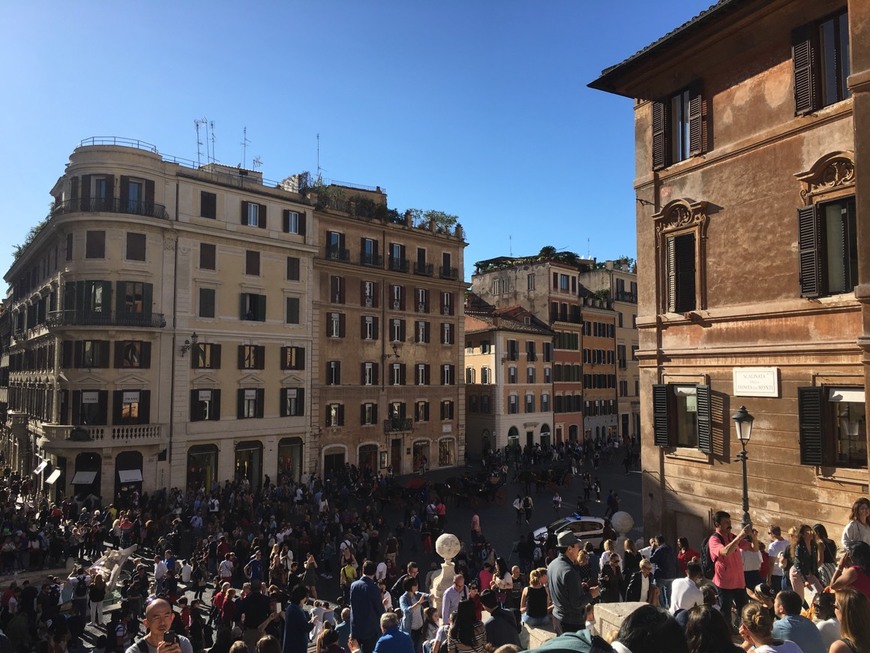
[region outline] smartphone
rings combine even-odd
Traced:
[[[164,643],[173,644],[177,643],[177,634],[173,631],[168,631],[164,633],[163,639]]]
[[[277,602],[276,605],[276,612],[281,613],[282,611],[282,606],[281,602]]]

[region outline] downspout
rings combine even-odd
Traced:
[[[178,259],[178,233],[175,229],[175,246],[173,250],[173,283],[172,320],[171,355],[170,406],[167,453],[166,460],[169,466],[169,475],[171,479],[172,450],[174,430],[174,413],[176,362],[175,356],[177,341],[177,295],[178,283],[177,279]],[[174,221],[178,222],[179,193],[179,184],[176,180],[175,205],[176,217]]]

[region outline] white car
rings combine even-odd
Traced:
[[[617,535],[609,520],[604,518],[575,514],[558,520],[544,527],[540,527],[533,532],[533,536],[536,542],[547,545],[549,538],[554,541],[550,544],[555,547],[555,538],[557,534],[566,531],[572,531],[582,545],[590,541],[596,549],[601,549],[603,542],[607,539],[614,539]]]

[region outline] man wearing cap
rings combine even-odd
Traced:
[[[499,607],[497,593],[487,588],[480,595],[480,601],[484,608],[490,613],[490,617],[484,622],[487,643],[496,648],[508,644],[520,647],[518,623],[513,611]]]
[[[192,643],[186,637],[176,634],[176,642],[171,644],[164,641],[164,634],[170,630],[173,622],[173,612],[170,604],[164,599],[155,599],[146,608],[144,623],[147,631],[147,635],[128,648],[126,653],[156,653],[159,645],[161,653],[193,653]]]
[[[582,583],[576,564],[581,548],[578,540],[572,532],[566,531],[557,534],[557,546],[558,554],[548,567],[548,587],[553,607],[553,616],[560,621],[562,632],[574,632],[584,629],[585,619],[584,605],[591,600],[587,583]]]

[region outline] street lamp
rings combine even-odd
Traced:
[[[743,483],[742,496],[743,518],[742,522],[744,526],[750,524],[747,472],[747,457],[746,446],[750,439],[754,417],[748,412],[744,406],[740,406],[736,413],[732,416],[735,426],[736,434],[742,449],[738,456],[742,463],[742,477]]]

